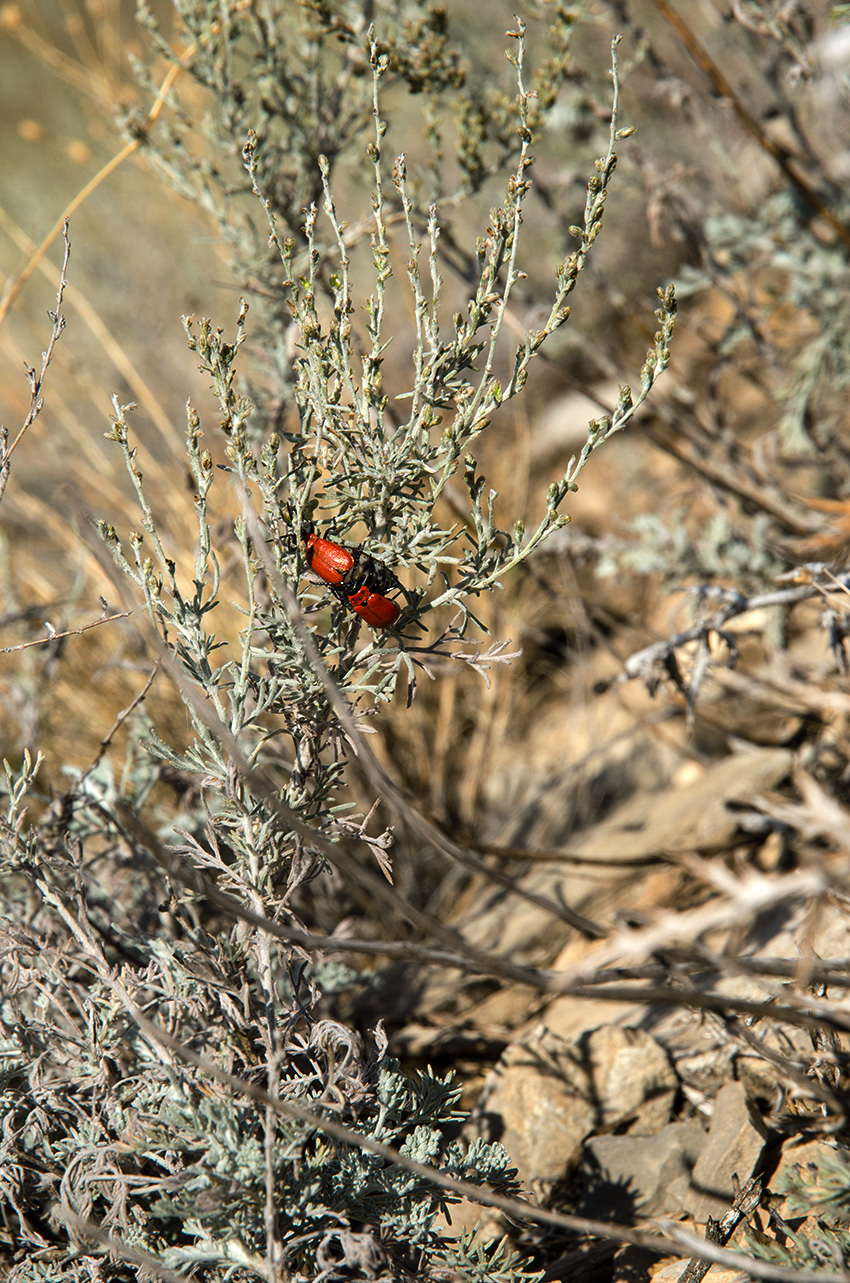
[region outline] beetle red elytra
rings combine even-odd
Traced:
[[[373,591],[365,582],[355,593],[347,597],[347,602],[351,609],[373,627],[378,628],[390,627],[398,618],[401,612],[397,604],[380,593]]]
[[[361,547],[349,548],[316,534],[312,523],[304,522],[300,532],[306,549],[307,564],[331,589],[340,600],[374,628],[390,628],[402,613],[400,607],[384,593],[401,587],[394,573],[386,566],[363,553]]]
[[[325,582],[332,585],[340,585],[355,567],[360,557],[360,550],[346,548],[330,540],[318,536],[312,526],[306,523],[302,527],[302,538],[306,546],[306,560],[311,569]]]

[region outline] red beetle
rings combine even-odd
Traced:
[[[306,559],[309,566],[332,590],[339,599],[374,628],[389,628],[398,618],[401,613],[400,607],[383,593],[401,587],[395,575],[388,567],[363,554],[362,548],[349,548],[317,535],[312,523],[304,522],[301,528],[301,536],[306,548]]]
[[[397,619],[402,611],[395,602],[370,588],[365,582],[357,591],[350,595],[346,594],[346,600],[351,609],[373,627],[378,628],[390,627]]]
[[[340,585],[355,567],[360,556],[359,549],[350,550],[330,540],[320,537],[308,522],[302,526],[302,537],[306,546],[306,560],[311,569],[325,582],[332,585]]]

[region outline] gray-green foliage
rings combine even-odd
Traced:
[[[203,445],[200,417],[190,408],[187,452],[197,491],[198,540],[192,585],[182,587],[176,557],[162,545],[135,461],[126,414],[117,404],[112,437],[123,449],[141,509],[143,534],[131,535],[129,554],[111,525],[100,530],[120,569],[144,595],[152,620],[189,682],[205,696],[203,709],[186,695],[196,741],[181,753],[150,734],[150,750],[180,769],[220,781],[215,819],[244,868],[253,868],[260,889],[276,882],[288,865],[294,832],[281,824],[281,805],[311,827],[322,821],[327,839],[354,838],[358,828],[338,812],[343,750],[321,666],[331,663],[337,692],[361,716],[364,695],[377,704],[391,699],[403,674],[412,699],[418,670],[434,655],[482,666],[505,659],[497,647],[478,657],[465,640],[475,598],[494,587],[568,519],[558,512],[593,450],[627,425],[666,364],[675,308],[672,291],[663,291],[657,338],[641,371],[639,392],[623,387],[614,415],[589,424],[586,445],[548,492],[544,510],[527,538],[521,519],[508,531],[495,524],[496,493],[487,489],[468,450],[501,404],[521,392],[530,362],[569,315],[567,303],[599,235],[620,132],[616,114],[617,79],[608,148],[590,179],[583,225],[572,230],[579,247],[556,265],[548,319],[513,348],[510,377],[503,388],[493,369],[509,303],[520,279],[522,214],[531,186],[529,95],[524,86],[523,25],[512,33],[519,154],[501,207],[491,210],[488,230],[478,243],[478,274],[465,314],[456,313],[447,336],[441,301],[439,210],[433,205],[421,230],[408,192],[403,161],[384,157],[379,91],[388,63],[373,32],[364,35],[372,72],[373,292],[358,304],[354,295],[344,226],[336,210],[327,164],[320,160],[329,242],[318,237],[319,206],[311,206],[306,221],[306,267],[298,273],[293,237],[279,237],[279,216],[262,188],[254,134],[246,144],[245,163],[285,267],[300,355],[293,393],[299,419],[296,431],[267,432],[260,447],[250,427],[257,409],[238,389],[237,360],[246,339],[249,309],[242,304],[234,342],[208,322],[187,325],[190,343],[218,398],[235,501],[247,509],[233,524],[244,572],[245,623],[240,658],[215,664],[217,643],[208,623],[220,592],[218,558],[213,548],[209,504],[212,487],[227,483]],[[331,510],[334,539],[365,528],[367,553],[397,570],[419,572],[420,585],[406,590],[407,607],[391,637],[356,648],[359,620],[325,590],[304,584],[303,608],[332,603],[331,622],[307,639],[290,594],[305,572],[297,534],[305,517],[320,520]],[[384,328],[389,284],[385,192],[388,167],[401,205],[409,244],[407,279],[417,318],[410,391],[391,399],[381,369],[389,340]],[[276,809],[259,800],[249,778],[235,790],[225,788],[236,742],[248,768],[260,762],[271,736],[289,742],[293,767]],[[470,500],[466,525],[446,524],[439,505],[447,485],[461,471]],[[458,613],[427,646],[420,643],[419,622],[440,605]],[[352,319],[363,311],[368,319],[365,345],[360,343]],[[261,498],[258,519],[248,508],[255,492]]]
[[[682,272],[685,289],[716,279],[718,262],[731,283],[737,276],[764,274],[763,291],[737,311],[725,334],[720,350],[731,355],[769,336],[781,309],[791,306],[794,315],[808,317],[811,334],[805,345],[789,354],[777,345],[774,357],[784,408],[780,429],[783,448],[789,453],[810,452],[827,444],[844,411],[843,393],[850,382],[850,327],[848,316],[850,277],[846,244],[817,234],[808,211],[796,193],[784,189],[760,204],[755,215],[744,217],[729,213],[705,221],[706,259],[710,266],[709,274],[691,269]]]
[[[55,1228],[67,1211],[110,1229],[122,1244],[171,1269],[203,1264],[216,1277],[266,1277],[269,1221],[263,1211],[271,1189],[282,1263],[291,1278],[313,1278],[319,1260],[351,1265],[367,1250],[376,1267],[420,1272],[422,1278],[452,1256],[451,1241],[434,1221],[456,1197],[356,1146],[345,1146],[300,1123],[276,1120],[213,1077],[193,1073],[151,1040],[132,1018],[136,1002],[229,1072],[251,1077],[272,1056],[278,1098],[348,1121],[355,1131],[447,1172],[503,1193],[518,1189],[502,1146],[445,1139],[445,1128],[458,1120],[458,1086],[431,1072],[403,1075],[378,1029],[374,1054],[364,1053],[357,1035],[334,1021],[308,1017],[321,997],[310,968],[291,959],[287,967],[250,943],[235,944],[184,919],[182,939],[165,937],[153,905],[87,891],[78,863],[47,858],[47,845],[56,832],[46,825],[15,841],[37,764],[28,761],[20,777],[10,776],[3,848],[3,878],[18,884],[7,892],[12,913],[6,937],[18,967],[7,966],[0,1016],[0,1108],[4,1122],[0,1190],[7,1220],[24,1250],[9,1279],[83,1280],[99,1251],[90,1244],[57,1248]],[[42,897],[43,909],[34,923],[22,919],[15,907],[26,887]],[[462,1277],[485,1280],[487,1250]]]
[[[634,537],[627,542],[625,538],[609,545],[601,555],[597,570],[599,574],[610,575],[625,567],[639,574],[659,574],[678,585],[685,576],[694,576],[698,582],[731,581],[742,591],[752,592],[773,581],[784,565],[770,548],[771,523],[765,514],[758,514],[748,522],[745,530],[733,524],[728,513],[723,511],[715,514],[695,530],[688,526],[686,509],[679,509],[668,517],[653,513],[644,513],[632,522],[627,533]]]
[[[264,386],[254,385],[254,399],[275,409],[289,396],[293,379],[293,349],[290,312],[281,257],[269,243],[264,219],[250,199],[240,158],[247,138],[252,137],[253,181],[303,257],[307,240],[303,211],[320,206],[324,196],[320,157],[326,160],[329,174],[356,182],[374,126],[372,72],[367,13],[372,12],[376,52],[385,70],[388,91],[405,89],[417,123],[411,141],[422,135],[427,145],[409,194],[422,221],[431,202],[445,201],[450,207],[511,167],[520,148],[512,88],[482,60],[464,55],[445,8],[422,1],[367,6],[348,0],[327,4],[295,0],[275,6],[174,2],[175,16],[194,44],[185,66],[208,108],[199,118],[178,110],[146,142],[146,154],[167,181],[213,219],[229,249],[237,276],[252,291],[266,374]],[[547,57],[541,58],[529,85],[531,127],[536,130],[566,82],[571,66],[571,35],[578,16],[573,5],[533,0],[525,9],[545,22]],[[138,15],[165,61],[179,62],[171,40],[152,9],[142,3]],[[327,292],[334,262],[324,255],[316,267]],[[153,96],[156,87],[143,64],[138,75]],[[128,120],[130,130],[141,129],[141,117]],[[369,233],[362,217],[355,238]]]
[[[783,1217],[772,1227],[776,1237],[751,1234],[748,1238],[749,1246],[756,1257],[779,1265],[801,1270],[846,1271],[850,1262],[850,1234],[847,1227],[847,1210],[850,1203],[850,1158],[845,1149],[821,1146],[815,1158],[799,1163],[791,1163],[776,1184],[775,1193],[784,1196]]]

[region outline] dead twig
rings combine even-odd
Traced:
[[[11,444],[8,443],[8,429],[0,426],[0,502],[2,500],[11,470],[11,456],[27,430],[37,419],[43,407],[43,385],[47,370],[50,364],[55,346],[66,325],[62,309],[63,298],[67,284],[67,271],[70,255],[69,224],[66,217],[62,226],[64,243],[64,256],[59,278],[55,311],[47,312],[52,324],[51,335],[47,347],[42,356],[41,370],[37,372],[35,368],[25,364],[25,373],[31,392],[30,406],[23,423]]]

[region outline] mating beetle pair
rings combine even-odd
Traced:
[[[393,572],[367,555],[359,548],[350,549],[317,535],[311,523],[303,523],[301,535],[306,547],[306,559],[309,566],[332,590],[336,596],[374,628],[386,628],[395,623],[401,612],[399,606],[383,593],[401,587]]]

